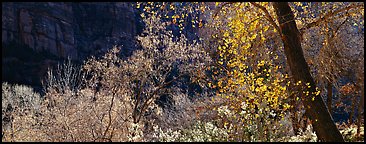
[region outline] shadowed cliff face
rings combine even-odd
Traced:
[[[20,3],[14,2],[6,2],[2,4],[2,51],[6,53],[2,55],[3,65],[2,67],[3,71],[2,77],[4,81],[12,81],[20,83],[36,85],[40,84],[40,79],[45,73],[48,67],[55,64],[60,60],[69,57],[73,60],[81,62],[91,55],[97,55],[102,54],[115,45],[123,45],[122,49],[122,53],[126,56],[130,55],[134,49],[134,38],[138,31],[136,28],[141,23],[137,21],[137,14],[130,3],[123,2],[87,3],[72,3],[50,2],[24,2]],[[36,58],[35,53],[42,53],[43,56]],[[28,55],[23,57],[20,55]]]
[[[117,3],[65,3],[47,2],[49,3],[37,2],[11,3],[2,3],[2,42],[7,43],[14,41],[25,44],[37,51],[45,50],[57,56],[65,58],[69,57],[74,60],[80,60],[85,58],[90,54],[100,51],[106,51],[113,45],[130,44],[130,42],[136,34],[135,12],[130,3],[125,3],[121,2]]]

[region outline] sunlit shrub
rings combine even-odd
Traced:
[[[316,136],[314,131],[313,130],[312,125],[307,125],[306,130],[300,130],[299,134],[294,136],[287,136],[280,138],[279,138],[274,141],[285,142],[317,142],[317,136]]]
[[[145,35],[137,37],[143,49],[136,50],[133,55],[125,59],[119,57],[120,47],[113,48],[101,58],[91,58],[84,63],[81,68],[82,72],[74,65],[66,63],[54,71],[49,71],[45,86],[46,94],[41,106],[41,131],[47,135],[43,137],[42,141],[139,141],[148,140],[149,129],[154,125],[148,125],[154,122],[164,127],[174,127],[172,124],[180,125],[193,120],[192,113],[193,104],[186,93],[180,86],[190,83],[196,76],[198,71],[204,68],[205,64],[209,63],[210,59],[198,43],[188,43],[185,37],[181,36],[178,40],[174,40],[171,32],[165,30],[165,24],[161,23],[159,19],[152,17],[144,21],[150,26],[145,29]],[[171,109],[162,110],[155,102],[162,94],[167,94],[173,97],[173,104]],[[188,77],[190,82],[181,81],[182,77]]]
[[[357,135],[357,125],[355,124],[348,125],[344,123],[337,126],[339,127],[341,133],[343,136],[345,140],[345,141],[350,142],[364,142],[364,125],[360,126],[360,133],[361,134]]]
[[[14,84],[14,85],[9,84],[5,82],[2,85],[2,141],[34,141],[39,140],[39,138],[42,134],[37,130],[38,120],[37,118],[40,114],[40,108],[41,98],[39,94],[34,92],[32,88],[27,86]]]
[[[154,137],[158,140],[156,141],[169,142],[177,142],[175,141],[184,142],[212,142],[227,141],[228,139],[228,134],[226,129],[219,128],[212,123],[210,122],[206,122],[197,121],[196,123],[187,128],[181,129],[174,131],[170,129],[164,131],[160,128],[158,126],[154,126]]]

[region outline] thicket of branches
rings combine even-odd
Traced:
[[[299,29],[299,37],[306,61],[309,66],[311,75],[315,80],[315,89],[310,83],[295,80],[285,53],[285,39],[272,3],[180,3],[150,2],[136,4],[143,12],[142,17],[146,26],[141,35],[135,38],[140,49],[135,50],[132,55],[126,58],[121,58],[120,47],[115,46],[102,57],[98,58],[92,57],[79,66],[69,61],[60,64],[54,69],[50,69],[43,83],[45,95],[41,96],[30,87],[19,85],[2,84],[2,141],[319,141],[319,135],[313,129],[314,119],[306,117],[305,113],[309,108],[305,100],[314,101],[325,99],[330,114],[339,114],[338,109],[343,108],[349,114],[348,123],[336,123],[337,127],[346,141],[362,141],[364,136],[363,123],[364,94],[363,31],[363,4],[357,3],[288,3],[294,14],[295,23]],[[188,35],[188,26],[200,31],[196,35],[198,39]],[[176,25],[180,34],[176,34],[168,28]],[[344,104],[347,99],[352,104]],[[350,80],[346,85],[344,79]]]

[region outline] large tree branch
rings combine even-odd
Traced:
[[[103,137],[104,138],[106,137],[107,133],[109,130],[112,124],[112,110],[114,102],[114,100],[116,93],[114,93],[113,92],[111,101],[108,112],[108,116],[109,120],[108,118],[108,123],[107,127],[104,132]],[[113,88],[112,91],[114,92],[116,88]]]
[[[252,5],[262,10],[265,14],[266,18],[271,24],[272,25],[273,25],[275,29],[279,32],[280,32],[280,28],[279,27],[273,19],[268,11],[265,7],[258,4],[254,2],[250,2]]]
[[[156,88],[153,92],[150,97],[147,98],[145,102],[144,101],[140,111],[139,112],[136,120],[135,123],[138,123],[140,121],[141,117],[147,108],[150,104],[152,102],[149,102],[153,100],[159,95],[157,95],[160,90],[170,84],[177,80],[184,75],[182,74],[179,75],[171,80],[167,82],[162,84]]]
[[[337,26],[335,31],[334,32],[331,37],[332,39],[336,37],[342,25],[343,25],[348,21],[349,17],[347,17],[341,24]]]
[[[352,4],[345,7],[337,10],[333,12],[331,11],[324,15],[324,16],[313,22],[305,25],[305,26],[300,29],[300,33],[303,34],[305,30],[309,29],[310,28],[318,25],[324,22],[330,18],[342,12],[355,8],[364,7],[364,6],[363,2],[362,4]]]
[[[138,105],[139,105],[141,97],[141,93],[143,86],[145,82],[146,81],[140,82],[140,83],[139,87],[140,86],[136,97],[136,101],[133,111],[134,109],[133,114],[133,118],[135,123],[138,123],[135,121],[137,121],[136,117]]]

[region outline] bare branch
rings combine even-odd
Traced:
[[[349,17],[347,17],[336,29],[334,35],[333,33],[332,38],[336,37],[339,31],[339,30],[341,27],[343,25],[348,21]]]
[[[324,22],[330,18],[342,12],[347,11],[351,9],[357,8],[364,7],[364,4],[352,4],[348,6],[337,10],[333,12],[331,11],[324,15],[324,16],[313,22],[305,25],[304,27],[300,29],[300,33],[303,34],[305,30],[309,29],[310,28],[318,25]],[[346,16],[348,15],[343,15]]]
[[[111,126],[112,120],[112,114],[111,114],[114,102],[114,100],[116,93],[113,93],[112,96],[111,102],[108,112],[109,122],[108,120],[108,125],[103,135],[103,138],[105,138],[108,131]],[[111,90],[114,91],[116,90]]]
[[[152,101],[150,100],[156,99],[154,98],[158,95],[157,94],[159,91],[161,89],[173,82],[177,80],[184,75],[180,74],[179,76],[171,80],[170,81],[163,84],[158,87],[152,94],[144,103],[138,116],[138,118],[136,122],[135,123],[139,122],[141,117],[142,116],[144,112],[147,107],[148,106],[149,106]]]

